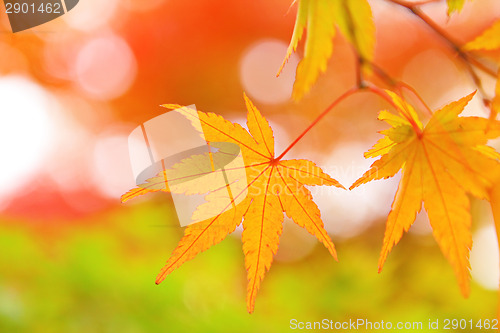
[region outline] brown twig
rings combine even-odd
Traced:
[[[457,41],[453,38],[420,9],[420,6],[433,1],[410,3],[400,0],[387,0],[390,2],[406,8],[410,11],[423,22],[447,43],[447,44],[453,51],[457,53],[469,74],[476,85],[481,95],[486,96],[481,80],[478,76],[474,69],[474,67],[493,77],[497,77],[496,72],[489,68],[480,61],[476,59],[474,55],[462,49]]]

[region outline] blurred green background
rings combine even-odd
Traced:
[[[383,273],[376,274],[376,265],[383,229],[376,228],[355,239],[337,243],[340,263],[335,263],[324,248],[318,246],[304,259],[291,263],[275,262],[265,280],[257,300],[255,314],[246,313],[246,278],[240,240],[233,236],[183,266],[158,286],[154,284],[154,278],[165,259],[180,237],[180,230],[168,224],[154,225],[172,217],[172,212],[158,201],[131,208],[117,208],[103,214],[97,224],[85,220],[68,230],[42,235],[23,226],[17,220],[2,226],[0,240],[1,251],[0,328],[2,332],[233,332],[280,332],[289,330],[291,318],[301,321],[319,321],[325,318],[337,321],[362,318],[371,321],[422,322],[425,328],[429,320],[461,318],[477,320],[495,317],[497,299],[495,291],[486,291],[473,282],[471,296],[468,300],[461,298],[452,271],[432,240],[408,235],[391,256]]]
[[[120,195],[135,186],[128,157],[127,136],[138,125],[164,112],[158,105],[165,103],[195,104],[199,110],[215,112],[243,125],[245,116],[242,94],[245,90],[274,128],[279,153],[330,103],[354,84],[355,57],[346,41],[336,36],[334,53],[327,69],[308,96],[296,104],[289,99],[296,65],[303,52],[293,55],[280,80],[275,78],[292,32],[296,9],[287,0],[259,1],[81,0],[75,9],[58,19],[28,31],[12,34],[2,6],[0,19],[0,151],[0,332],[290,332],[290,321],[357,320],[423,323],[424,332],[430,320],[459,319],[474,320],[493,319],[497,314],[498,248],[487,203],[472,201],[474,247],[472,255],[472,287],[470,299],[462,299],[451,268],[435,244],[424,213],[391,254],[381,275],[376,272],[386,219],[399,179],[377,182],[351,192],[318,189],[312,192],[339,253],[339,263],[307,232],[286,221],[279,252],[263,283],[252,316],[246,312],[246,278],[239,230],[213,248],[182,266],[157,287],[154,279],[182,235],[171,199],[167,194],[154,194],[120,205]],[[378,0],[371,2],[377,27],[376,62],[394,76],[414,86],[433,109],[473,91],[474,87],[455,55],[427,29],[401,9]],[[287,157],[312,159],[347,187],[371,165],[361,156],[378,138],[383,125],[375,120],[378,111],[388,106],[374,96],[360,94],[340,105],[295,147]],[[500,16],[500,4],[494,0],[469,1],[461,14],[448,19],[444,1],[424,6],[426,12],[460,41],[470,40]],[[466,110],[466,114],[489,115],[478,97]],[[494,83],[486,80],[485,89],[492,89]]]

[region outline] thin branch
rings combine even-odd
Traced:
[[[399,81],[395,79],[386,72],[386,71],[376,64],[370,61],[370,65],[372,69],[374,74],[387,84],[389,86],[392,88],[397,86]]]
[[[356,84],[359,89],[365,88],[364,87],[365,85],[363,76],[362,67],[364,63],[364,62],[362,57],[358,55],[356,61],[356,66],[355,64],[356,70]],[[356,52],[355,52],[356,54],[358,53]]]
[[[386,71],[376,64],[372,62],[365,61],[370,64],[370,65],[373,70],[374,74],[378,77],[393,89],[398,89],[402,98],[403,96],[402,89],[405,89],[412,93],[420,102],[424,107],[429,114],[432,115],[432,111],[428,105],[427,105],[423,99],[413,87],[406,83],[402,81],[396,79],[389,75]]]
[[[475,76],[477,76],[472,67],[470,66],[471,64],[486,73],[491,76],[496,77],[496,73],[492,70],[476,59],[475,59],[473,55],[462,50],[458,42],[453,38],[443,29],[437,24],[418,7],[429,2],[419,3],[409,3],[405,1],[399,0],[386,0],[395,4],[406,8],[409,10],[422,21],[430,28],[447,43],[450,48],[458,54],[460,58],[464,63],[469,63],[465,66],[475,82],[476,82]]]
[[[288,151],[292,148],[323,118],[334,108],[341,102],[358,91],[362,91],[358,86],[354,86],[344,93],[339,97],[324,110],[305,130],[282,152],[274,161],[278,161],[282,159]]]
[[[443,29],[437,24],[418,7],[414,6],[409,7],[405,7],[407,8],[422,21],[444,40],[447,42],[452,49],[460,54],[462,53],[458,42],[453,38]],[[395,0],[388,0],[393,1]]]
[[[479,92],[483,97],[483,104],[487,107],[488,107],[489,101],[486,97],[487,95],[483,87],[482,81],[476,73],[472,67],[471,63],[469,61],[465,61],[464,64],[470,73],[475,85],[476,85]]]
[[[409,8],[413,6],[420,6],[425,5],[430,3],[439,2],[443,0],[427,0],[417,1],[419,2],[414,1],[409,3],[405,1],[395,0],[394,1],[390,1],[392,2],[399,5],[404,7]]]
[[[433,113],[431,109],[426,103],[417,91],[411,86],[405,83],[406,82],[399,81],[397,84],[402,88],[403,88],[411,92],[420,102],[424,107],[428,113],[429,113],[432,117]]]
[[[497,77],[497,73],[492,69],[486,66],[482,63],[476,59],[472,56],[471,57],[468,53],[464,53],[466,56],[466,60],[470,62],[473,65],[487,74],[493,77]]]
[[[401,115],[405,117],[412,126],[414,130],[418,137],[421,137],[422,133],[422,129],[420,128],[412,117],[410,113],[407,109],[403,109],[397,105],[387,93],[387,92],[373,85],[368,85],[365,90],[374,93],[382,98],[391,104]]]

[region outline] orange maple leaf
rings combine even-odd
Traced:
[[[341,1],[319,0],[299,0],[296,21],[287,53],[277,75],[279,75],[291,55],[296,49],[303,36],[304,30],[307,29],[307,37],[304,49],[304,57],[299,63],[296,70],[296,76],[292,96],[296,100],[300,100],[311,88],[316,81],[320,73],[326,71],[328,61],[333,51],[333,42],[336,32],[336,25],[344,37],[354,46],[360,57],[369,62],[373,60],[375,48],[375,26],[370,4],[367,0],[347,0]],[[370,70],[366,62],[362,69]]]
[[[487,29],[480,35],[473,40],[467,43],[463,48],[466,51],[500,51],[500,20],[497,20]],[[495,95],[492,100],[491,105],[491,111],[490,118],[495,120],[500,111],[500,70],[497,74],[497,79],[495,91]]]
[[[383,245],[379,261],[379,271],[381,270],[389,252],[413,223],[423,204],[428,214],[434,236],[442,251],[453,267],[463,295],[467,296],[469,292],[469,252],[472,245],[470,208],[467,192],[479,198],[489,199],[489,191],[499,173],[498,153],[486,144],[489,139],[500,135],[500,122],[489,123],[488,119],[476,117],[458,117],[475,93],[473,93],[436,111],[424,128],[413,107],[394,93],[387,91],[398,111],[398,116],[383,110],[378,117],[393,127],[382,132],[385,136],[369,151],[365,154],[365,158],[381,156],[361,178],[352,185],[351,189],[372,180],[393,177],[401,168],[402,176],[387,222]],[[486,131],[489,125],[491,130]]]
[[[175,109],[190,120],[198,119],[207,142],[228,142],[237,144],[240,148],[243,156],[248,184],[245,190],[246,197],[241,202],[209,219],[187,226],[184,235],[156,279],[157,284],[163,281],[167,275],[187,261],[221,241],[243,221],[243,229],[242,237],[246,268],[248,273],[247,310],[253,313],[256,295],[266,271],[270,268],[273,258],[277,251],[285,213],[297,224],[305,229],[323,243],[333,257],[337,259],[334,244],[324,228],[319,209],[312,199],[312,195],[305,185],[325,185],[343,188],[338,182],[325,173],[310,160],[283,160],[275,157],[273,132],[268,122],[245,95],[246,106],[248,110],[247,123],[249,132],[238,124],[233,123],[216,114],[201,112],[177,105],[163,105],[167,108]],[[145,188],[136,188],[122,196],[122,202],[143,194],[161,190],[169,192],[168,188],[145,185]],[[244,193],[233,193],[232,205]]]

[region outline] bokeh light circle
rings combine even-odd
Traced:
[[[240,66],[240,78],[244,89],[252,98],[259,102],[269,104],[275,104],[285,102],[290,99],[295,78],[295,70],[299,61],[297,54],[292,54],[279,77],[276,76],[286,54],[287,48],[287,44],[281,40],[269,39],[265,39],[259,41],[248,48],[244,53],[241,59]]]
[[[0,132],[0,154],[1,158],[0,187],[0,195],[7,194],[26,186],[40,167],[46,154],[51,146],[53,127],[49,114],[52,102],[50,93],[40,86],[27,78],[19,76],[6,76],[0,78],[0,121],[3,126]]]
[[[332,187],[324,186],[311,188],[312,193],[320,209],[326,230],[336,237],[347,238],[354,237],[362,232],[377,220],[385,220],[390,210],[390,206],[397,188],[397,178],[387,180],[370,182],[352,190],[347,191]],[[333,151],[325,164],[321,165],[323,170],[331,175],[347,188],[357,180],[370,166],[373,161],[363,158],[363,152],[367,151],[371,144],[367,142],[344,143]]]
[[[493,224],[481,228],[473,234],[473,245],[470,256],[471,268],[471,273],[473,280],[486,289],[493,290],[497,290],[499,286],[499,279],[500,275],[499,270],[499,264],[498,241],[497,241],[495,228]]]
[[[76,61],[76,80],[79,86],[91,97],[98,100],[109,100],[119,97],[129,89],[135,78],[137,70],[137,65],[135,57],[131,49],[124,39],[118,36],[110,35],[93,39],[86,43],[79,52]]]
[[[119,5],[119,0],[109,0],[105,1],[99,0],[86,0],[84,1],[80,1],[75,9],[71,10],[65,15],[63,16],[65,21],[71,28],[87,32],[99,29],[105,27],[114,16]]]
[[[128,132],[123,132],[123,134],[117,133],[104,134],[98,139],[94,148],[93,158],[92,162],[93,178],[96,189],[105,197],[115,199],[119,199],[121,195],[125,193],[129,190],[136,187],[130,162],[128,148]]]

